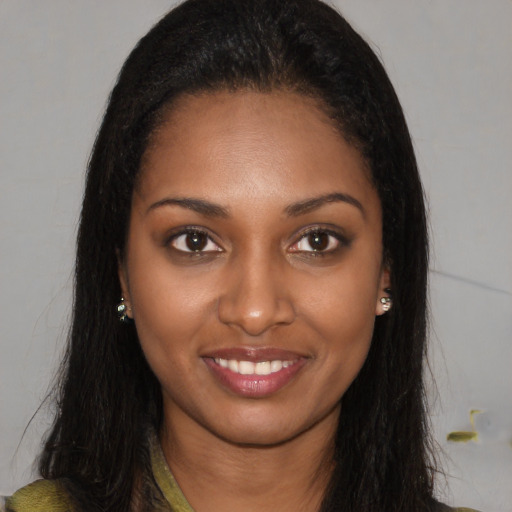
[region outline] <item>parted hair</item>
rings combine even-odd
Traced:
[[[56,395],[56,416],[40,457],[39,467],[42,477],[60,479],[82,510],[130,511],[138,480],[148,471],[147,428],[159,429],[163,417],[160,385],[147,364],[137,337],[136,326],[120,323],[114,311],[121,295],[118,273],[118,258],[124,252],[132,197],[144,152],[162,114],[181,95],[223,90],[290,91],[316,98],[342,135],[363,154],[382,205],[384,259],[391,272],[393,307],[389,313],[377,318],[369,355],[360,373],[343,397],[334,453],[335,467],[321,511],[371,512],[440,510],[433,496],[434,467],[426,413],[423,378],[427,324],[427,298],[428,247],[424,197],[411,140],[401,106],[379,58],[338,12],[319,0],[188,0],[170,11],[138,43],[123,66],[113,91],[89,161],[77,243],[73,317]]]

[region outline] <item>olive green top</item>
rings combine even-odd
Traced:
[[[56,481],[52,480],[38,480],[22,488],[6,500],[5,509],[0,509],[9,512],[41,512],[45,511],[60,512],[66,512],[72,510],[66,494],[60,487]]]
[[[151,444],[151,462],[154,478],[161,492],[170,506],[169,509],[175,512],[194,512],[192,508],[187,501],[169,468],[165,459],[160,443],[157,440]]]
[[[7,498],[3,507],[0,501],[0,512],[73,512],[71,501],[58,480],[39,480],[20,489],[12,496]],[[156,439],[151,444],[151,463],[154,479],[158,487],[155,491],[160,495],[154,497],[154,501],[151,505],[150,509],[156,512],[194,512],[181,491],[166,462],[160,445]],[[478,512],[468,508],[455,508],[452,512]]]
[[[46,480],[40,479],[20,489],[12,496],[7,498],[3,507],[0,500],[0,512],[73,512],[72,502],[59,480]],[[167,464],[158,441],[155,436],[150,446],[151,454],[151,464],[154,480],[159,489],[149,489],[150,504],[146,503],[142,508],[156,512],[194,512],[181,491]]]

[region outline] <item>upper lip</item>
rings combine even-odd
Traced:
[[[260,362],[276,360],[287,361],[295,361],[307,357],[307,356],[288,350],[272,347],[232,347],[230,348],[221,348],[210,351],[202,355],[202,357],[215,359],[217,358],[231,360],[246,361],[250,361],[255,363]]]

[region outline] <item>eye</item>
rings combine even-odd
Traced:
[[[343,245],[348,245],[348,243],[342,235],[328,230],[316,229],[304,233],[298,241],[290,247],[290,252],[308,252],[321,254],[334,252]]]
[[[222,249],[212,240],[208,234],[199,230],[187,230],[187,231],[179,233],[173,236],[170,241],[170,245],[175,249],[182,252],[191,253],[201,253],[222,251]]]

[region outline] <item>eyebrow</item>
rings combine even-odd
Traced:
[[[165,206],[177,206],[194,211],[206,217],[228,218],[230,216],[228,209],[222,206],[203,199],[191,198],[188,197],[184,198],[165,198],[154,203],[148,208],[147,213],[158,208]],[[288,205],[284,210],[287,215],[291,217],[299,216],[315,210],[327,204],[335,202],[343,202],[351,205],[359,209],[363,216],[367,216],[365,210],[361,203],[355,198],[347,194],[336,192],[308,199]]]
[[[288,206],[285,209],[286,214],[293,217],[305,214],[315,210],[329,203],[338,202],[342,202],[347,203],[359,209],[364,218],[366,216],[366,212],[360,201],[348,194],[336,192],[320,196],[295,203]]]
[[[228,210],[220,205],[202,199],[190,198],[165,198],[154,203],[148,208],[147,213],[158,208],[165,206],[172,206],[174,205],[194,211],[206,217],[216,217],[225,218],[229,216]]]

